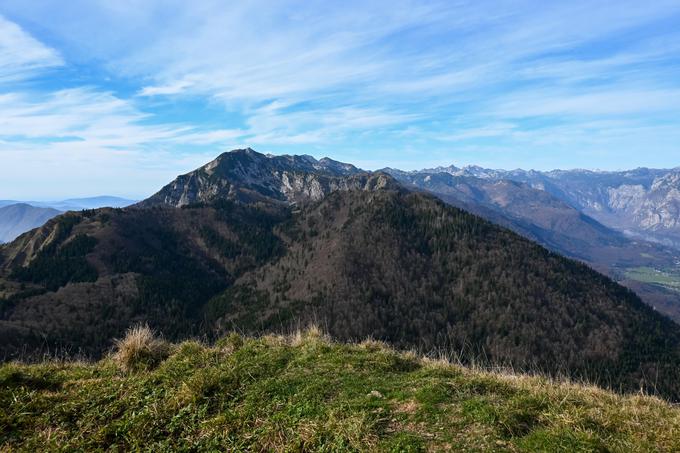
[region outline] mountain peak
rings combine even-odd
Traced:
[[[138,207],[161,206],[172,206],[177,207],[195,203],[205,203],[220,199],[233,199],[245,202],[272,201],[288,203],[297,203],[309,200],[317,200],[334,190],[364,189],[371,179],[367,173],[350,164],[339,162],[326,157],[319,160],[309,155],[266,155],[249,148],[243,148],[223,153],[207,164],[189,173],[179,176],[172,182],[148,199],[140,203]],[[379,188],[391,185],[383,182],[374,186]]]
[[[252,157],[259,158],[257,157],[265,158],[270,157],[270,155],[266,155],[258,152],[249,147],[247,148],[240,148],[226,151],[217,156],[212,162],[219,161],[223,161],[223,160],[241,156],[249,157],[254,158]],[[209,163],[205,165],[209,165]]]

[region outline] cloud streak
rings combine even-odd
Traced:
[[[25,79],[44,69],[62,66],[63,62],[59,54],[54,50],[45,46],[28,34],[19,26],[0,15],[0,84]]]

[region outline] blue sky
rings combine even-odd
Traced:
[[[262,152],[327,156],[371,169],[387,166],[412,169],[442,165],[476,164],[496,168],[587,168],[680,167],[680,1],[427,1],[329,1],[95,0],[46,1],[0,0],[0,199],[51,199],[107,193],[141,199],[177,175],[205,163],[223,151],[248,145]]]

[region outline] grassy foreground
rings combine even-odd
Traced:
[[[114,357],[92,364],[81,363],[7,364],[0,366],[0,451],[91,450],[296,451],[442,451],[680,451],[680,409],[657,399],[638,395],[624,397],[596,388],[550,382],[544,378],[504,375],[478,371],[394,351],[375,341],[354,345],[333,343],[314,330],[296,336],[247,339],[232,335],[211,348],[192,341],[171,347],[168,358],[153,366],[124,371]]]

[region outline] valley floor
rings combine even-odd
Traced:
[[[680,451],[680,409],[656,398],[640,395],[622,396],[597,388],[569,383],[557,383],[544,378],[486,372],[397,352],[373,340],[354,345],[334,343],[314,330],[288,337],[274,336],[250,339],[232,335],[209,347],[192,341],[170,347],[170,356],[154,368],[123,372],[113,357],[94,363],[7,364],[0,366],[0,451],[184,450],[213,451],[440,451]]]

